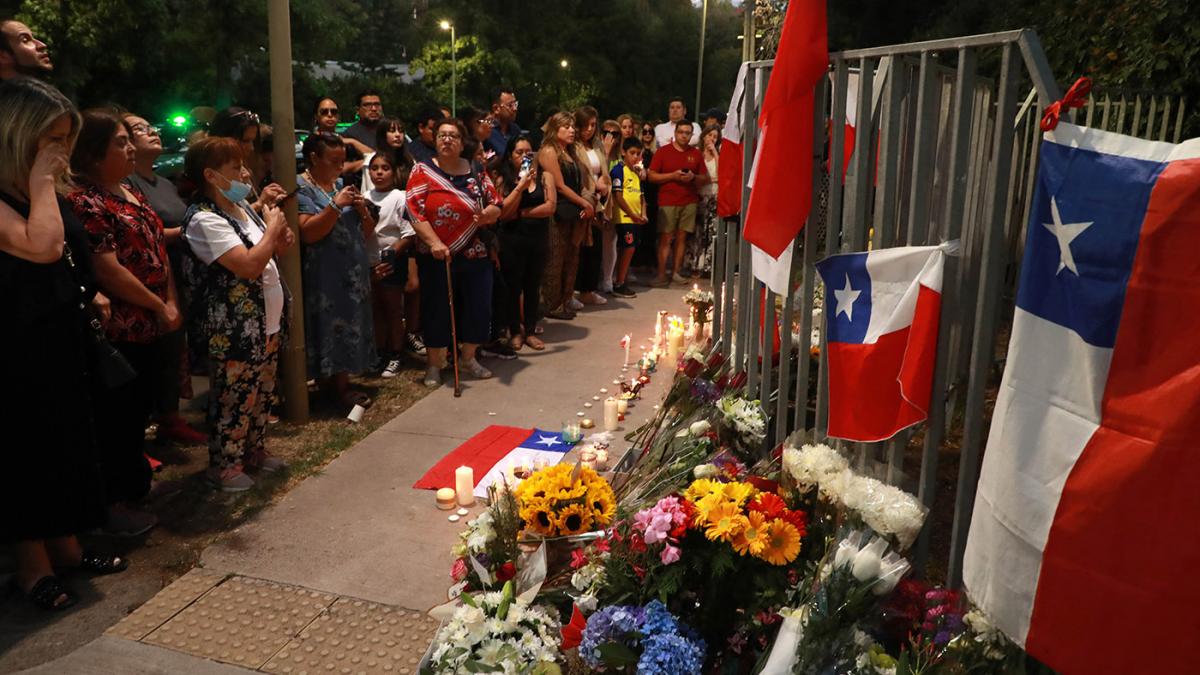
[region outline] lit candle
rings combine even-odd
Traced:
[[[446,487],[438,489],[436,493],[436,499],[437,507],[442,510],[449,510],[453,509],[455,505],[456,493],[454,489]]]
[[[626,334],[623,339],[624,349],[625,349],[624,362],[625,365],[628,365],[631,340],[630,334]]]
[[[475,500],[473,491],[475,486],[472,466],[460,466],[455,471],[457,501],[460,506],[469,506],[473,505]]]
[[[617,410],[619,415],[623,415],[627,413],[628,407],[628,400],[623,398],[617,400]]]
[[[667,355],[668,361],[673,362],[677,361],[683,348],[683,331],[679,328],[673,327],[670,332],[668,343],[668,348]]]
[[[618,409],[618,403],[616,399],[612,398],[605,399],[604,410],[604,429],[607,431],[615,431],[618,427],[619,418]]]
[[[607,470],[608,466],[609,454],[607,450],[597,449],[595,452],[594,467],[596,470],[601,471]]]

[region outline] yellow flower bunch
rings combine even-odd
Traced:
[[[579,467],[579,475],[575,477],[576,464],[559,464],[539,470],[520,483],[514,492],[520,507],[519,514],[527,531],[546,537],[580,534],[609,525],[616,514],[616,500],[612,489],[608,482],[591,468]]]
[[[774,565],[782,565],[792,562],[799,554],[803,532],[791,520],[797,513],[788,511],[775,494],[758,497],[759,492],[753,485],[743,482],[724,483],[707,479],[697,479],[684,491],[684,497],[696,507],[692,527],[703,532],[707,539],[729,543],[741,556],[751,555]]]

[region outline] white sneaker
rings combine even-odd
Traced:
[[[572,311],[578,312],[584,308],[584,304],[579,300],[575,298],[571,298],[566,304],[566,308]]]
[[[488,379],[493,377],[493,373],[481,365],[476,359],[473,359],[468,361],[464,360],[461,365],[477,379]]]
[[[440,368],[435,366],[431,366],[426,368],[426,373],[423,381],[424,385],[429,388],[438,388],[441,384],[441,379]]]
[[[686,284],[691,282],[691,279],[680,275],[677,273],[672,276],[672,282],[679,284]]]
[[[608,300],[598,293],[590,292],[591,293],[586,293],[581,296],[581,300],[584,305],[606,305]]]

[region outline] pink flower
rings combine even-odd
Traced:
[[[457,558],[453,564],[451,574],[453,581],[458,582],[466,578],[468,572],[466,563],[463,558]]]
[[[571,553],[572,557],[570,564],[571,569],[578,569],[588,564],[588,556],[580,549],[573,549]]]
[[[667,543],[664,547],[660,555],[660,559],[665,566],[676,562],[680,559],[681,554],[681,550],[677,547]]]

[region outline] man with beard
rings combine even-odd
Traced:
[[[18,21],[10,19],[0,20],[0,81],[11,79],[18,76],[29,76],[44,78],[53,72],[53,67],[47,45],[35,37],[29,27]]]

